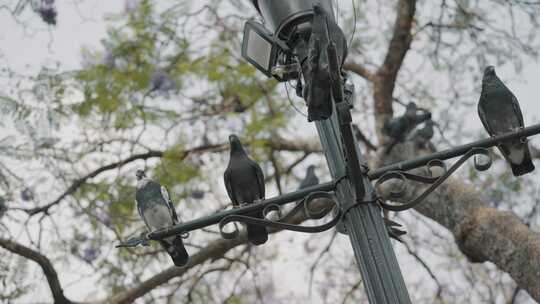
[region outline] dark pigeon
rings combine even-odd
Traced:
[[[434,123],[431,119],[426,121],[423,127],[415,130],[408,139],[414,142],[416,147],[422,149],[429,149],[433,151],[435,150],[433,144],[432,146],[431,140],[434,135]]]
[[[418,114],[419,110],[414,102],[412,102],[407,105],[405,113],[403,115],[387,120],[384,125],[382,130],[384,134],[391,138],[391,141],[386,150],[386,154],[390,153],[392,149],[397,143],[402,142],[406,139],[408,134],[419,124],[423,122],[431,119],[431,113],[426,111],[421,111],[424,113],[419,113]]]
[[[309,165],[307,169],[306,174],[303,180],[301,181],[298,190],[313,186],[319,184],[319,180],[316,174],[315,173],[315,165]]]
[[[264,176],[261,167],[248,156],[237,136],[233,135],[229,136],[230,148],[230,158],[228,166],[224,173],[224,181],[228,195],[235,207],[247,204],[251,204],[259,200],[263,200],[265,196],[265,189]],[[255,245],[260,245],[265,243],[268,239],[268,234],[266,227],[257,225],[247,225],[248,241]],[[258,218],[264,218],[262,210],[249,215]]]
[[[490,66],[485,69],[482,82],[482,89],[478,107],[479,116],[485,128],[491,137],[505,133],[512,132],[524,127],[523,116],[517,99],[514,95],[497,76],[493,66]],[[517,138],[502,142],[498,147],[506,160],[510,163],[514,176],[520,176],[532,172],[535,168],[532,162],[528,145],[526,140]]]
[[[143,220],[150,232],[163,228],[169,227],[179,223],[179,220],[174,207],[170,199],[167,189],[156,182],[147,178],[144,171],[138,169],[136,174],[138,180],[136,192],[136,203],[139,214]],[[160,243],[166,251],[171,257],[175,265],[180,267],[185,265],[189,261],[189,256],[184,246],[181,235],[175,235],[161,240]]]
[[[312,25],[312,32],[309,39],[309,52],[306,59],[302,65],[303,73],[306,83],[303,94],[308,106],[308,121],[317,121],[324,120],[330,117],[332,113],[332,105],[331,82],[327,51],[327,47],[329,43],[329,37],[335,43],[338,51],[338,63],[342,65],[347,53],[347,42],[345,37],[339,26],[337,25],[322,7],[318,5],[313,6],[314,15]]]

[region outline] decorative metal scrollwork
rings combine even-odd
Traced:
[[[281,212],[279,206],[274,204],[270,204],[263,209],[263,214],[265,217],[271,212],[277,212],[279,217],[277,220],[264,219],[241,215],[231,215],[224,218],[219,222],[219,227],[222,237],[226,239],[233,239],[238,237],[239,231],[236,222],[241,222],[247,224],[259,225],[272,228],[286,230],[308,233],[316,233],[328,230],[335,226],[341,220],[342,212],[337,205],[337,200],[333,192],[316,191],[309,194],[288,213],[281,218]],[[333,216],[330,221],[320,225],[310,226],[305,226],[285,223],[290,219],[299,211],[303,208],[306,215],[309,219],[320,219],[325,216],[330,208],[326,208],[321,211],[315,211],[310,205],[314,200],[324,198],[330,200],[333,205],[332,208],[337,208],[338,210]],[[235,228],[233,232],[224,231],[225,225],[233,223]]]
[[[432,160],[426,165],[430,174],[428,176],[399,171],[391,171],[386,173],[379,178],[376,183],[376,187],[390,180],[400,180],[399,187],[390,190],[390,199],[397,199],[401,198],[405,195],[406,187],[406,181],[410,180],[426,184],[432,184],[427,189],[416,198],[406,203],[398,204],[391,204],[387,203],[382,200],[379,200],[379,204],[385,209],[392,211],[403,211],[413,208],[419,204],[461,166],[471,157],[474,156],[474,165],[477,170],[482,171],[489,169],[492,163],[492,158],[489,150],[485,148],[472,148],[447,170],[445,163],[441,160]],[[438,176],[433,176],[432,173],[435,166],[441,169],[442,174]],[[477,157],[479,155],[483,155],[488,160],[483,163],[479,163]]]

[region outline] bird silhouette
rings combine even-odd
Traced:
[[[481,121],[490,136],[494,136],[510,132],[516,131],[524,126],[523,116],[517,99],[507,86],[497,77],[494,66],[490,66],[485,69],[482,81],[482,88],[480,98],[478,105],[478,113]],[[535,168],[532,162],[529,148],[526,139],[515,138],[507,140],[499,144],[498,148],[506,159],[510,164],[514,176],[520,176],[532,172]]]
[[[229,136],[230,148],[230,158],[228,166],[224,173],[224,181],[228,195],[235,207],[247,204],[251,204],[259,200],[263,200],[265,196],[265,191],[264,176],[261,167],[254,161],[250,158],[244,149],[240,141],[236,135]],[[252,224],[248,224],[247,227],[248,240],[251,244],[258,245],[264,244],[268,239],[268,234],[266,227]],[[264,218],[262,210],[248,215],[257,218]]]
[[[140,216],[150,232],[156,230],[172,226],[180,222],[169,195],[167,189],[158,183],[146,177],[145,172],[141,170],[137,170],[136,205]],[[189,259],[189,255],[184,246],[181,235],[175,235],[163,239],[159,242],[162,246],[171,257],[175,265],[180,267],[186,265]]]

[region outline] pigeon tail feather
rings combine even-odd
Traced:
[[[248,238],[249,242],[254,245],[261,245],[265,243],[268,239],[268,233],[266,229],[266,227],[258,225],[250,224],[247,225],[247,230]]]
[[[532,162],[530,154],[528,147],[525,151],[525,157],[521,163],[519,164],[511,164],[511,168],[514,176],[521,176],[529,173],[535,170],[535,166]]]
[[[164,241],[161,242],[163,246],[171,257],[172,260],[176,267],[180,267],[184,266],[188,263],[189,259],[189,255],[183,243],[181,236],[177,235],[174,240],[172,245]]]
[[[265,243],[268,239],[268,234],[267,230],[265,226],[251,224],[247,224],[247,232],[248,240],[251,244],[256,245],[261,245]],[[252,214],[251,216],[259,218],[263,218],[263,216],[262,212],[257,213],[259,214]]]

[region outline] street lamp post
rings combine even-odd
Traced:
[[[318,233],[337,226],[339,231],[348,234],[362,276],[365,289],[370,303],[411,303],[381,212],[381,208],[396,211],[408,210],[420,203],[464,163],[469,158],[478,154],[486,156],[490,160],[481,165],[474,159],[477,170],[487,170],[492,162],[488,149],[510,139],[523,139],[540,133],[540,124],[527,127],[439,152],[369,170],[352,130],[351,108],[354,102],[354,87],[347,83],[346,76],[340,69],[346,55],[346,42],[340,29],[335,24],[330,0],[324,0],[314,6],[313,0],[252,0],[269,28],[253,21],[248,21],[245,28],[242,55],[261,72],[280,81],[304,79],[306,87],[298,92],[306,99],[311,114],[309,120],[315,123],[332,178],[332,182],[324,183],[234,209],[225,211],[152,232],[145,236],[131,238],[117,247],[129,247],[148,244],[148,240],[157,240],[218,224],[223,238],[235,238],[239,231],[225,232],[224,226],[233,221],[307,233]],[[280,206],[301,200],[308,217],[321,218],[324,214],[312,214],[309,204],[317,198],[327,199],[335,205],[332,219],[326,223],[314,226],[304,226],[287,223],[284,218],[274,220],[249,217],[255,211],[261,211],[265,214],[278,210]],[[391,179],[410,180],[431,185],[418,197],[407,203],[396,205],[386,203],[379,198],[372,181],[380,184]],[[438,176],[426,176],[414,174],[406,171],[424,166],[439,166],[444,172]],[[314,92],[331,92],[327,100],[318,100]],[[443,161],[461,156],[447,171]],[[395,189],[390,193],[394,199],[404,192]],[[321,107],[321,102],[328,103]]]

